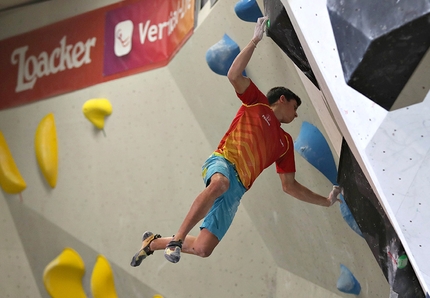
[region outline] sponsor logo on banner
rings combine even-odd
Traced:
[[[132,47],[133,23],[130,19],[125,21],[119,22],[115,27],[115,34],[114,51],[116,56],[119,57],[123,56],[129,53],[130,53]]]
[[[39,78],[74,68],[80,68],[83,64],[87,64],[91,63],[91,50],[96,44],[96,37],[90,38],[85,42],[79,41],[74,44],[67,44],[67,35],[61,38],[59,43],[60,45],[48,53],[46,50],[37,55],[26,55],[29,49],[28,45],[16,49],[12,52],[11,59],[11,64],[16,65],[18,69],[15,92],[19,92],[33,88],[38,78]]]
[[[102,75],[97,75],[102,70],[103,41],[104,35],[103,26],[106,10],[100,9],[83,14],[16,36],[0,41],[0,76],[2,80],[0,87],[0,109],[10,108],[42,99],[84,88],[101,82]],[[112,9],[118,7],[114,5],[103,9]]]
[[[190,0],[159,0],[157,1],[142,1],[110,11],[106,14],[105,35],[104,64],[104,69],[103,74],[107,76],[136,68],[147,69],[167,64],[169,59],[175,52],[178,46],[194,26],[194,3]]]

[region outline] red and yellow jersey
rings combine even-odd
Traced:
[[[290,135],[281,128],[281,124],[278,120],[270,107],[266,96],[257,88],[255,84],[251,81],[250,85],[243,94],[237,94],[243,103],[232,122],[228,130],[219,144],[216,153],[221,155],[234,164],[242,183],[246,189],[250,188],[255,180],[263,170],[275,162],[278,173],[286,173],[295,172],[294,149],[293,141]]]

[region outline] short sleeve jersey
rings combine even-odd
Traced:
[[[238,173],[240,179],[245,188],[249,189],[263,170],[275,162],[277,173],[288,173],[295,172],[294,149],[293,141],[291,136],[281,128],[281,124],[270,107],[267,97],[257,88],[255,84],[251,81],[249,86],[243,94],[237,94],[242,103],[228,130],[220,142],[215,152],[222,155],[229,161],[234,164]]]

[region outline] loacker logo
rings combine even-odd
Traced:
[[[88,39],[85,43],[80,41],[73,45],[66,43],[66,35],[59,42],[60,45],[52,50],[50,54],[45,51],[41,52],[37,57],[32,55],[26,56],[29,47],[25,46],[15,49],[11,56],[11,63],[14,65],[18,65],[18,73],[15,91],[19,92],[33,88],[38,78],[49,75],[69,69],[76,68],[80,68],[83,64],[87,64],[91,63],[91,48],[95,46],[96,42],[96,38],[94,37]]]

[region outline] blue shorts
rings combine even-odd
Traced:
[[[222,195],[216,199],[212,207],[204,219],[200,229],[205,228],[213,234],[220,240],[221,240],[227,231],[231,224],[235,215],[241,199],[246,190],[240,181],[237,173],[233,164],[221,156],[213,154],[206,161],[202,167],[202,174],[205,184],[208,185],[211,177],[216,173],[220,173],[229,179],[229,189]]]

